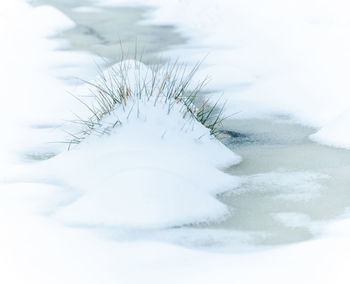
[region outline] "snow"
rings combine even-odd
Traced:
[[[1,35],[4,40],[1,51],[3,62],[0,74],[4,81],[1,97],[3,102],[1,117],[6,123],[0,149],[3,153],[1,163],[1,255],[0,260],[2,273],[0,277],[1,283],[99,283],[113,283],[120,273],[116,267],[127,259],[132,263],[139,253],[146,261],[150,252],[161,251],[154,258],[168,253],[161,244],[120,244],[95,237],[93,233],[67,227],[75,225],[135,227],[142,228],[163,228],[224,218],[228,211],[225,205],[216,199],[217,194],[237,187],[239,180],[217,169],[239,162],[240,158],[210,136],[209,131],[195,121],[187,122],[177,110],[167,114],[165,109],[149,103],[140,107],[146,115],[139,119],[132,117],[112,133],[102,137],[92,135],[70,151],[65,151],[62,145],[56,144],[48,146],[49,139],[63,140],[64,136],[56,131],[65,119],[72,118],[71,109],[84,113],[81,106],[65,92],[74,89],[55,79],[60,73],[64,76],[75,75],[73,71],[82,70],[81,74],[91,74],[92,63],[80,64],[84,61],[92,62],[92,56],[56,50],[66,43],[53,40],[53,36],[62,30],[73,27],[74,23],[51,6],[33,8],[18,0],[2,4],[6,10],[6,15],[1,18]],[[34,155],[36,150],[42,152],[52,151],[57,156],[46,161],[24,163],[23,154]],[[121,265],[125,272],[124,279],[130,275],[130,267]],[[61,65],[70,67],[60,71]],[[101,262],[96,259],[103,257]]]
[[[288,115],[295,121],[322,130],[321,134],[315,136],[315,141],[335,146],[349,148],[348,139],[337,134],[342,129],[345,133],[350,120],[338,120],[350,107],[348,76],[348,68],[350,61],[350,24],[347,13],[350,7],[349,0],[326,1],[310,0],[306,1],[250,0],[246,1],[238,0],[205,1],[199,0],[182,1],[176,0],[161,1],[157,0],[130,1],[118,0],[100,0],[100,5],[126,5],[147,4],[158,8],[149,17],[148,22],[158,24],[176,24],[179,30],[189,37],[189,42],[179,49],[169,52],[171,56],[185,58],[190,62],[194,62],[207,56],[199,76],[210,74],[211,78],[209,88],[216,90],[224,90],[230,113],[238,113],[235,118],[266,118],[281,114]]]
[[[329,226],[322,239],[281,247],[257,249],[248,253],[223,253],[203,251],[175,245],[163,239],[152,239],[152,230],[167,229],[180,225],[224,218],[228,209],[216,198],[217,194],[233,189],[239,185],[240,180],[225,173],[220,169],[240,161],[239,157],[208,136],[199,124],[184,130],[184,122],[176,111],[164,117],[164,109],[145,104],[146,116],[141,119],[130,119],[107,136],[92,135],[70,151],[65,151],[63,145],[45,143],[53,139],[58,140],[64,137],[56,132],[64,119],[71,118],[71,109],[83,111],[78,103],[65,92],[72,89],[54,77],[58,75],[71,76],[73,71],[90,77],[93,73],[92,56],[80,53],[62,52],[55,49],[65,44],[49,37],[75,24],[52,7],[31,8],[21,0],[13,0],[0,3],[0,35],[2,39],[0,77],[2,81],[0,114],[2,135],[0,142],[0,282],[12,284],[27,283],[144,283],[287,283],[349,283],[348,262],[350,257],[349,220],[341,220]],[[222,81],[212,81],[219,84],[226,83],[230,91],[230,78],[240,75],[238,83],[254,81],[260,76],[272,80],[280,78],[274,92],[280,92],[284,81],[295,81],[297,72],[285,70],[278,76],[282,63],[276,62],[275,70],[269,63],[269,57],[262,56],[271,45],[271,41],[264,42],[262,37],[256,42],[248,35],[241,34],[241,40],[245,39],[250,49],[240,52],[246,57],[234,56],[227,60],[226,54],[231,55],[230,42],[216,42],[224,47],[217,67],[207,65],[206,71],[218,68],[232,73],[218,74]],[[208,34],[215,39],[210,30],[212,23],[219,24],[218,18],[230,12],[230,2],[223,1],[227,7],[212,3],[200,5],[206,23],[200,24],[201,17],[187,17],[192,12],[179,13],[179,20],[191,19],[194,29],[203,26]],[[346,110],[346,105],[340,94],[332,109],[317,116],[310,111],[303,114],[313,121],[331,121],[338,113],[340,100]],[[46,161],[25,163],[22,153],[38,151],[51,151],[59,155]],[[245,21],[245,26],[237,26],[236,30],[256,31],[256,27],[238,10],[227,21]],[[266,106],[280,110],[279,101],[272,107],[272,100],[266,102],[268,85],[258,82],[255,91],[261,91],[261,100]],[[149,238],[132,240],[125,226],[151,232]],[[102,227],[109,227],[124,235],[124,241],[119,241],[98,231]],[[169,9],[181,9],[183,3],[189,8],[205,2],[174,1],[170,2]],[[242,9],[266,20],[272,15],[259,15],[260,7],[256,1],[256,11],[250,11],[246,3],[234,2]],[[285,99],[297,94],[302,82],[297,80]],[[301,181],[312,182],[314,173],[299,176]],[[263,50],[251,59],[249,50],[256,51],[261,43]],[[293,216],[279,215],[281,220],[292,223]],[[280,178],[283,173],[267,174],[273,181]],[[250,64],[243,68],[244,59],[250,59]],[[346,9],[339,11],[338,16],[344,16]],[[300,194],[305,194],[305,188],[300,186]],[[253,64],[258,58],[259,68]],[[285,9],[276,2],[276,8]],[[322,97],[320,105],[328,99]],[[270,72],[262,67],[267,64]],[[316,90],[323,90],[321,85]]]
[[[350,110],[344,112],[338,117],[333,120],[322,128],[317,132],[310,137],[313,140],[319,143],[341,148],[350,149],[350,134],[348,130],[350,123]]]
[[[136,98],[137,102],[128,102],[126,106],[116,106],[113,112],[102,119],[102,125],[113,125],[116,118],[122,124],[113,128],[108,135],[91,134],[72,150],[63,153],[54,158],[42,163],[40,172],[46,171],[48,179],[54,172],[54,177],[61,180],[71,188],[77,190],[77,198],[57,212],[56,216],[69,223],[133,227],[168,227],[191,223],[213,221],[224,217],[228,212],[227,207],[216,199],[217,194],[236,188],[240,179],[219,171],[217,167],[226,167],[240,162],[240,158],[211,136],[208,129],[189,117],[183,118],[182,104],[176,104],[168,114],[168,105],[162,97],[153,96],[149,101],[144,98]],[[137,81],[145,82],[144,90],[150,88],[152,84],[146,82],[151,77],[151,70],[138,61],[127,61],[115,65],[105,72],[108,85],[114,82],[108,72],[124,69],[124,80],[130,83],[125,88],[129,89],[135,99],[137,91]],[[88,86],[81,86],[79,95],[83,96]],[[162,75],[157,82],[161,84]]]
[[[55,79],[52,75],[67,75],[67,70],[71,66],[78,66],[79,73],[86,76],[91,75],[92,66],[95,66],[94,57],[90,55],[60,52],[56,50],[62,46],[62,42],[46,39],[56,33],[74,25],[71,20],[52,7],[45,6],[33,9],[23,2],[15,0],[2,2],[0,35],[3,41],[0,46],[1,62],[0,74],[1,80],[1,94],[0,119],[7,122],[1,125],[3,135],[0,144],[0,152],[1,158],[0,167],[9,160],[14,161],[18,159],[16,152],[23,146],[23,137],[26,137],[26,146],[30,147],[35,145],[39,141],[34,141],[36,136],[27,134],[31,131],[27,126],[50,125],[61,124],[63,120],[71,116],[71,110],[67,107],[62,109],[62,105],[74,106],[75,102],[67,92],[68,89]]]
[[[213,167],[217,163],[218,154],[214,160],[210,158],[216,153],[221,154],[221,163],[234,163],[241,160],[215,140],[196,141],[196,137],[185,137],[193,136],[194,132],[184,133],[178,125],[172,128],[175,120],[184,120],[174,111],[171,116],[164,113],[159,115],[152,104],[146,120],[142,121],[138,120],[132,121],[113,131],[110,136],[102,137],[90,137],[75,149],[48,161],[43,167],[54,173],[56,178],[60,176],[72,187],[82,192],[83,196],[60,211],[57,215],[68,221],[87,224],[99,224],[125,226],[171,226],[194,222],[214,220],[227,214],[227,208],[215,198],[215,194],[237,187],[238,182],[236,178],[225,174]],[[89,179],[85,178],[88,173],[93,174]]]

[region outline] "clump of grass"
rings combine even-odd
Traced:
[[[209,99],[203,100],[199,94],[207,81],[206,79],[194,84],[194,77],[200,66],[200,62],[189,70],[185,65],[177,62],[164,65],[160,64],[146,68],[140,61],[121,61],[116,67],[111,68],[104,72],[100,71],[98,80],[94,82],[84,81],[89,87],[94,103],[90,104],[86,102],[81,98],[75,96],[77,100],[84,104],[91,114],[88,119],[83,119],[78,116],[74,122],[83,125],[83,130],[77,134],[70,134],[72,138],[68,144],[78,144],[89,135],[94,132],[101,134],[107,134],[115,127],[122,124],[121,120],[117,118],[112,122],[106,123],[103,118],[115,112],[122,111],[127,119],[134,111],[139,117],[139,102],[151,102],[155,107],[158,103],[166,106],[168,114],[173,110],[175,105],[180,106],[180,111],[184,119],[196,120],[210,130],[211,135],[218,137],[220,127],[225,117],[223,116],[224,106],[219,107],[219,99],[213,105],[209,103]]]

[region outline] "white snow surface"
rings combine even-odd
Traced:
[[[168,104],[164,102],[162,97],[154,96],[150,99],[136,98],[133,105],[129,100],[125,109],[122,105],[117,106],[113,112],[102,119],[101,125],[114,125],[117,118],[122,124],[112,128],[111,133],[102,135],[93,133],[72,150],[61,154],[42,165],[49,173],[55,173],[55,177],[61,176],[70,187],[76,189],[82,196],[58,212],[57,216],[71,223],[98,224],[131,227],[154,227],[175,226],[203,221],[216,220],[225,216],[228,212],[227,207],[216,199],[214,195],[236,188],[240,182],[237,178],[222,172],[216,168],[232,165],[240,162],[240,158],[211,136],[209,130],[196,121],[188,117],[184,118],[180,103],[174,105],[168,114]],[[151,73],[146,66],[139,62],[129,61],[117,64],[112,69],[126,69],[126,80],[134,97],[136,92],[136,81],[147,81]]]
[[[331,145],[335,147],[350,149],[350,131],[348,130],[350,125],[350,110],[347,110],[340,115],[322,128],[317,132],[310,137],[313,140],[319,143],[327,145]]]
[[[224,90],[230,113],[237,113],[236,118],[269,117],[280,114],[288,115],[297,122],[316,127],[322,131],[313,137],[315,141],[338,147],[350,148],[348,130],[350,123],[347,113],[350,106],[350,86],[348,82],[348,67],[350,63],[350,23],[348,15],[350,2],[345,0],[295,0],[263,0],[221,0],[217,1],[203,0],[99,0],[100,5],[126,5],[147,4],[158,8],[149,16],[149,22],[160,24],[168,23],[176,24],[181,32],[188,35],[190,40],[183,48],[169,53],[175,57],[187,58],[189,62],[206,57],[202,74],[209,74],[212,78],[210,86],[213,90]]]
[[[62,139],[62,135],[56,133],[51,127],[70,115],[71,109],[79,109],[80,105],[64,93],[69,88],[53,76],[71,76],[71,69],[65,70],[64,66],[71,66],[87,75],[93,74],[91,56],[79,53],[60,52],[55,49],[65,43],[46,38],[74,24],[57,10],[51,7],[31,8],[21,0],[1,1],[0,8],[1,63],[0,76],[2,85],[0,113],[2,136],[0,142],[0,283],[8,284],[103,283],[250,283],[349,283],[348,261],[350,257],[349,221],[340,221],[330,226],[324,238],[294,245],[245,253],[224,254],[194,250],[156,241],[128,241],[120,242],[105,238],[92,229],[98,225],[117,226],[135,226],[145,228],[156,228],[223,217],[226,211],[225,207],[215,199],[215,195],[237,185],[237,180],[222,173],[218,168],[238,161],[238,157],[208,137],[198,138],[203,129],[181,131],[177,115],[158,120],[163,110],[150,108],[149,120],[130,120],[129,124],[119,128],[112,135],[102,137],[92,136],[77,147],[45,162],[24,163],[21,153],[41,148],[59,152],[64,150],[62,146],[43,146],[48,138]],[[170,131],[163,136],[163,129],[170,127]],[[140,183],[145,187],[137,191]]]

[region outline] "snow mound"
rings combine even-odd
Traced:
[[[59,210],[55,216],[68,223],[109,225],[131,227],[165,227],[197,222],[213,221],[224,217],[228,212],[227,207],[216,199],[217,194],[236,188],[240,182],[237,178],[222,172],[217,168],[228,166],[239,162],[240,158],[228,149],[210,134],[210,130],[192,118],[184,116],[183,105],[179,103],[175,104],[170,112],[164,98],[155,96],[150,99],[143,97],[138,98],[134,96],[132,105],[117,105],[113,111],[102,118],[99,125],[104,131],[93,132],[86,136],[79,145],[47,162],[44,168],[49,168],[63,179],[65,183],[78,192],[79,197]],[[146,66],[140,63],[129,61],[121,65],[126,68],[127,79],[133,95],[138,81],[135,77],[142,76],[142,83],[149,78],[150,72]],[[115,125],[116,118],[120,124],[105,131],[106,125]],[[113,67],[119,69],[121,63]]]

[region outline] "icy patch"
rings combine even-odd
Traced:
[[[99,7],[83,6],[79,6],[81,7],[77,7],[73,9],[74,12],[85,13],[93,13],[100,12],[101,9],[97,8]]]
[[[313,221],[308,215],[303,213],[289,212],[281,212],[279,213],[274,213],[273,216],[275,219],[287,227],[296,229],[297,228],[307,228],[310,232],[314,233],[318,233],[322,231],[323,226],[322,226],[321,222]]]
[[[274,218],[279,221],[283,224],[289,227],[294,228],[302,227],[306,227],[310,224],[311,220],[311,219],[308,215],[300,213],[290,212],[279,212],[281,213],[277,213],[273,214]]]
[[[273,198],[276,198],[294,201],[307,201],[319,195],[319,192],[322,188],[318,180],[327,178],[328,176],[317,173],[301,172],[288,172],[281,171],[277,172],[264,173],[245,177],[244,178],[244,185],[238,190],[235,193],[250,191],[259,191],[273,194]]]

